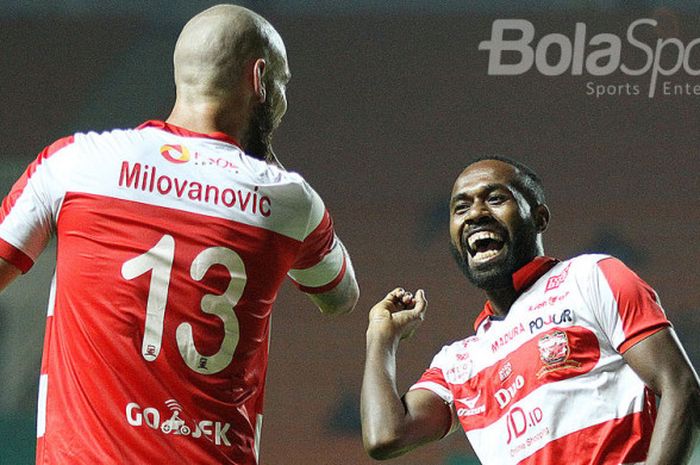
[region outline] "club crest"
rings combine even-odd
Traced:
[[[543,365],[537,373],[538,378],[553,371],[569,368],[577,368],[581,366],[581,363],[574,360],[569,360],[570,352],[570,347],[568,337],[565,331],[557,329],[546,334],[540,337],[538,343],[539,354]]]

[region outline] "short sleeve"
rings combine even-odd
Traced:
[[[46,167],[49,157],[73,142],[73,137],[69,137],[60,140],[45,148],[17,181],[4,199],[0,208],[0,257],[9,262],[25,273],[30,269],[47,244],[53,232],[55,222],[53,217],[51,195],[49,190],[52,183],[46,179],[49,175]]]
[[[656,293],[648,284],[619,260],[611,257],[607,257],[597,262],[592,290],[594,297],[592,303],[597,316],[605,332],[612,344],[619,352],[623,353],[635,344],[658,331],[670,325]]]
[[[444,367],[448,351],[448,347],[444,347],[441,351],[435,355],[428,369],[426,369],[418,381],[411,386],[408,390],[425,389],[431,391],[443,399],[443,401],[449,404],[453,403],[454,399],[453,395],[445,378],[444,373]]]
[[[336,235],[331,216],[317,193],[307,185],[307,190],[311,203],[308,233],[304,238],[296,258],[288,275],[299,289],[307,293],[319,293],[326,292],[334,288],[342,279],[345,273],[347,262],[347,253]]]

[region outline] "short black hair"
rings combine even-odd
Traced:
[[[519,176],[516,182],[516,186],[523,195],[532,208],[545,203],[545,193],[543,184],[541,178],[528,166],[518,161],[511,158],[499,155],[483,155],[474,158],[467,163],[465,169],[474,164],[481,161],[492,160],[500,161],[510,165],[515,168]]]

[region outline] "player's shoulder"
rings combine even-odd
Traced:
[[[446,343],[435,356],[433,361],[433,365],[448,366],[453,364],[456,362],[464,362],[471,359],[471,354],[475,347],[479,344],[480,340],[479,335],[471,335],[465,338]]]
[[[236,163],[240,166],[241,174],[246,176],[250,182],[272,195],[286,199],[285,202],[300,202],[310,204],[323,203],[320,197],[311,185],[300,173],[293,171],[288,171],[274,164],[253,157],[241,151],[236,156]]]
[[[243,169],[259,183],[265,185],[283,185],[287,184],[304,188],[309,185],[300,173],[292,171],[288,171],[276,165],[254,157],[245,153],[241,150],[237,155],[240,164]]]
[[[121,129],[121,128],[104,130],[93,130],[77,131],[70,135],[57,140],[47,147],[49,150],[54,151],[65,149],[68,151],[91,151],[103,149],[110,146],[115,147],[123,147],[128,144],[132,144],[142,140],[142,138],[136,128]]]
[[[585,275],[593,273],[597,271],[599,262],[606,260],[611,260],[620,261],[610,255],[598,253],[588,253],[584,254],[581,254],[563,261],[552,272],[556,274],[558,270],[570,270],[574,273],[580,275]]]
[[[582,254],[560,263],[560,265],[552,270],[552,276],[562,281],[568,276],[573,276],[576,281],[580,283],[586,282],[595,287],[598,284],[606,281],[610,284],[631,283],[637,279],[636,273],[621,260],[611,255],[605,254]]]

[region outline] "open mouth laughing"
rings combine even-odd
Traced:
[[[466,249],[473,263],[477,265],[491,261],[502,253],[505,247],[506,241],[505,234],[496,231],[481,229],[469,233],[466,239]]]

